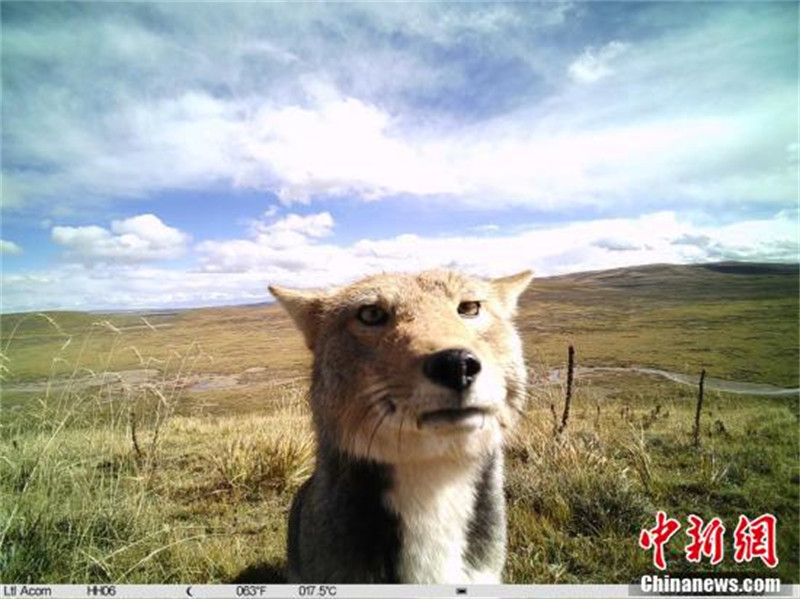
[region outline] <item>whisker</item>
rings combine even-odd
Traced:
[[[352,406],[353,416],[352,420],[356,426],[348,427],[342,439],[342,444],[350,453],[355,454],[359,437],[359,433],[376,408],[380,408],[386,400],[389,406],[394,405],[388,401],[389,393],[382,393],[371,398],[366,401],[360,407]],[[374,430],[371,437],[374,437],[375,432]],[[387,407],[387,411],[391,408]]]
[[[371,396],[382,392],[387,390],[391,386],[384,381],[379,380],[379,381],[368,386],[360,392],[357,396],[358,398],[362,398],[367,396]]]
[[[368,405],[361,409],[354,420],[357,422],[356,426],[350,427],[348,429],[345,441],[345,445],[351,453],[355,454],[358,437],[359,432],[369,416],[370,415],[372,406]]]
[[[387,407],[383,414],[380,418],[372,433],[367,447],[366,458],[369,459],[371,452],[371,447],[378,430],[388,416],[392,414],[395,411]]]
[[[397,442],[397,447],[398,459],[400,455],[402,448],[402,432],[406,414],[405,410],[401,414],[401,419],[398,431]]]
[[[380,392],[382,393],[377,393],[367,398],[366,399],[366,404],[368,409],[375,405],[380,403],[388,399],[391,394],[387,392]]]

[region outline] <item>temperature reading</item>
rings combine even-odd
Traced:
[[[337,587],[334,585],[302,585],[298,587],[298,595],[301,597],[336,597],[337,593]]]
[[[267,587],[263,585],[240,585],[236,587],[236,597],[261,597],[265,596]]]

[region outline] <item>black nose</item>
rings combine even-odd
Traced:
[[[469,387],[475,379],[481,368],[480,362],[476,356],[467,350],[463,349],[449,349],[438,352],[427,357],[423,366],[423,371],[428,378],[437,383],[457,391],[463,391]]]

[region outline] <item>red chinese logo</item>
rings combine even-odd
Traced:
[[[639,541],[639,546],[646,550],[653,549],[653,562],[656,567],[661,570],[666,570],[666,564],[664,547],[670,538],[681,528],[681,524],[677,520],[667,517],[666,513],[659,510],[656,514],[656,526],[652,529],[643,529],[640,534]]]
[[[734,533],[734,558],[737,563],[749,562],[759,557],[768,568],[775,568],[779,562],[776,551],[776,538],[777,518],[771,514],[764,514],[752,520],[741,514]],[[686,533],[690,539],[684,550],[686,560],[697,564],[705,557],[709,559],[711,565],[716,565],[722,562],[724,557],[724,537],[726,529],[720,518],[714,517],[706,524],[699,516],[692,514],[687,517],[689,524]],[[653,564],[660,570],[666,570],[665,548],[667,543],[681,528],[681,523],[677,520],[668,517],[664,511],[658,511],[655,516],[656,524],[652,529],[642,529],[639,536],[638,545],[645,550],[653,550]]]
[[[686,559],[691,562],[699,563],[704,555],[710,559],[710,564],[715,565],[721,562],[724,556],[724,549],[723,540],[725,528],[720,518],[716,517],[703,527],[703,520],[695,515],[688,515],[690,526],[686,531],[692,541],[685,548]]]
[[[772,568],[777,567],[778,561],[775,545],[776,541],[776,517],[771,514],[765,514],[755,519],[751,520],[744,515],[740,515],[738,524],[734,532],[734,560],[738,563],[751,561],[755,558],[760,558],[767,567]]]

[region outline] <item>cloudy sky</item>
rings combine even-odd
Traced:
[[[346,282],[369,272],[448,266],[488,276],[531,268],[544,275],[656,262],[685,263],[725,260],[797,261],[798,251],[798,5],[794,2],[546,2],[502,3],[123,3],[2,2],[2,310],[109,309],[227,304],[268,300],[267,284],[318,286]]]

